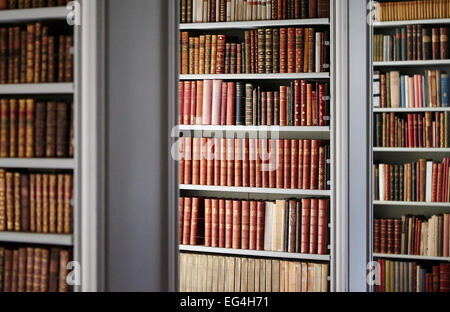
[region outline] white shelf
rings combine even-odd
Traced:
[[[425,108],[374,108],[374,112],[377,113],[388,113],[392,112],[405,113],[411,113],[432,112],[450,112],[450,107],[427,107]]]
[[[450,148],[374,148],[374,152],[377,153],[450,153]]]
[[[180,75],[180,80],[236,80],[291,80],[296,79],[300,80],[313,79],[330,79],[330,74],[326,72],[321,73],[286,73],[264,74],[224,74],[202,75]]]
[[[11,10],[0,10],[0,23],[14,23],[38,21],[59,20],[66,20],[69,11],[64,7],[50,7],[46,8],[19,9]]]
[[[325,190],[326,191],[314,190],[283,189],[261,188],[239,187],[229,187],[213,186],[191,185],[180,185],[179,189],[185,191],[215,192],[224,193],[231,193],[254,194],[267,194],[276,195],[299,196],[310,196],[327,197],[331,196],[331,191]]]
[[[192,23],[180,24],[180,30],[204,30],[229,29],[252,29],[270,27],[300,26],[327,25],[331,24],[330,23],[328,18],[324,18],[320,19],[303,19],[281,20],[251,21],[229,22],[202,23]]]
[[[74,83],[41,83],[39,84],[8,84],[0,85],[0,95],[12,95],[41,94],[74,94]]]
[[[0,158],[0,168],[4,168],[23,169],[29,168],[30,169],[44,169],[67,170],[73,170],[75,166],[75,163],[73,159],[40,159],[32,158],[28,159],[8,158]]]
[[[26,233],[4,232],[0,232],[0,242],[15,243],[40,244],[46,245],[69,246],[73,246],[73,235],[48,234]]]
[[[186,252],[193,252],[215,254],[221,254],[242,256],[259,257],[273,258],[288,259],[305,260],[312,261],[330,261],[330,255],[322,255],[300,254],[294,253],[276,252],[245,250],[233,249],[217,248],[198,246],[189,246],[183,245],[179,246],[179,250]]]
[[[450,60],[427,60],[423,61],[399,61],[379,62],[375,62],[373,63],[374,67],[408,67],[429,66],[441,66],[445,65],[450,66]]]
[[[375,253],[374,256],[376,258],[384,258],[395,259],[412,260],[431,261],[433,261],[450,262],[450,257],[433,257],[425,256],[405,255],[401,255],[383,254],[379,254]]]
[[[442,208],[440,207],[446,208],[450,208],[450,203],[442,203],[414,202],[394,201],[374,201],[374,206],[394,206],[415,207],[419,207],[438,208]]]
[[[376,28],[400,27],[403,26],[421,24],[427,25],[440,24],[450,24],[450,19],[446,18],[447,19],[435,19],[415,20],[400,21],[380,22],[374,22],[373,25]]]

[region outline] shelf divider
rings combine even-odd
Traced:
[[[297,26],[311,26],[330,25],[330,22],[328,18],[317,18],[315,19],[300,19],[282,20],[250,21],[228,22],[201,23],[192,23],[180,24],[180,30],[206,30],[229,29],[253,29],[265,27],[274,27]]]
[[[73,246],[73,235],[48,234],[27,233],[11,232],[0,232],[0,242],[13,243],[41,244],[44,245],[67,246]]]

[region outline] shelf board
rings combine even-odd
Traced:
[[[11,23],[30,22],[40,20],[38,21],[59,20],[66,20],[67,16],[69,12],[65,6],[63,7],[56,7],[38,8],[26,9],[4,10],[0,11],[0,23]]]
[[[450,148],[374,148],[374,153],[450,153]]]
[[[322,72],[320,73],[286,73],[278,74],[280,73],[272,74],[224,74],[202,75],[180,75],[180,80],[212,80],[216,79],[225,80],[286,80],[291,80],[296,79],[300,80],[307,79],[330,79],[330,74],[326,72]]]
[[[264,21],[260,20],[256,21],[223,22],[205,23],[186,23],[180,24],[180,30],[198,30],[233,29],[253,29],[269,27],[303,26],[324,25],[329,25],[330,23],[328,18],[318,18],[316,19],[302,19],[280,20],[268,20]]]
[[[446,65],[450,66],[450,60],[427,60],[423,61],[399,61],[379,62],[375,62],[373,63],[374,67],[407,67],[428,66],[441,66]]]
[[[75,161],[72,159],[40,159],[32,158],[28,159],[8,158],[0,158],[0,168],[29,169],[44,169],[67,170],[73,170],[75,167]]]
[[[387,258],[394,259],[413,260],[432,261],[450,262],[450,257],[434,257],[424,256],[406,255],[402,255],[382,254],[374,254],[375,259],[376,258]]]
[[[74,83],[41,83],[39,84],[8,84],[0,85],[0,95],[11,95],[40,94],[74,94]]]
[[[374,112],[377,113],[388,113],[392,112],[405,113],[410,113],[431,112],[450,112],[450,107],[427,107],[425,108],[374,108]]]
[[[327,197],[331,196],[331,191],[325,190],[326,191],[314,190],[283,189],[260,188],[240,187],[232,187],[212,186],[190,185],[180,185],[179,189],[185,191],[190,191],[213,192],[228,193],[261,194],[283,195],[302,196],[310,196]]]
[[[5,232],[0,232],[0,242],[15,243],[40,244],[46,245],[69,246],[73,246],[73,235],[48,234],[27,233]]]
[[[421,207],[438,208],[442,208],[440,207],[446,208],[450,208],[450,203],[440,203],[418,202],[414,202],[394,201],[374,201],[374,206],[395,206],[416,207]]]
[[[301,260],[316,261],[330,261],[330,255],[318,255],[302,254],[279,252],[256,251],[250,250],[229,249],[221,248],[215,248],[199,246],[187,246],[183,245],[178,247],[180,251],[189,252],[206,253],[210,254],[231,255],[241,256],[260,257],[270,258],[291,259]]]
[[[379,22],[375,22],[373,23],[373,27],[378,28],[382,28],[397,27],[410,25],[421,24],[427,25],[438,24],[450,24],[450,19],[446,18],[447,19],[435,19],[415,20],[399,21]]]

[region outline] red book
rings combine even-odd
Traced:
[[[438,202],[442,202],[443,184],[443,165],[444,164],[440,163],[438,165],[437,171],[438,169],[437,176],[437,190],[436,201]]]
[[[210,199],[206,199],[204,200],[205,206],[205,234],[205,246],[208,247],[212,247],[212,200]]]
[[[245,187],[250,187],[250,158],[249,139],[243,139],[242,142],[243,153],[242,170],[242,175],[243,179],[242,180],[242,186]]]
[[[179,236],[180,234],[179,240],[180,244],[183,244],[183,233],[184,215],[184,203],[185,199],[182,197],[180,197],[179,202]]]
[[[196,116],[197,96],[197,81],[192,81],[191,86],[191,102],[189,119],[188,124],[193,125],[195,125],[196,120]]]
[[[242,211],[241,215],[242,215],[241,225],[242,229],[241,240],[241,248],[245,250],[249,250],[250,236],[250,222],[251,217],[250,212],[250,202],[248,201],[244,201],[240,204],[242,205]]]
[[[281,86],[280,89],[280,126],[287,126],[287,99],[288,95],[287,88],[286,86]]]
[[[306,81],[302,80],[301,83],[301,100],[300,104],[301,110],[301,126],[307,126],[307,111],[308,113],[307,106],[307,98],[308,100],[307,91],[307,85]]]
[[[250,162],[249,169],[250,187],[256,187],[256,139],[249,139],[249,160]]]
[[[406,147],[413,148],[414,146],[414,132],[413,134],[414,127],[413,114],[408,114],[408,146]]]
[[[298,127],[301,126],[301,117],[302,119],[301,112],[301,82],[297,80],[296,79],[294,86],[294,106],[295,112],[294,125]]]
[[[207,185],[209,186],[213,186],[214,184],[214,152],[215,154],[214,147],[214,139],[207,139],[206,153],[207,161]]]
[[[235,152],[235,146],[234,139],[227,139],[227,186],[232,187],[234,186],[234,182],[235,166],[234,162]]]
[[[440,276],[440,267],[438,266],[433,266],[432,271],[432,286],[430,290],[433,292],[440,292],[440,280],[439,282]]]
[[[184,205],[184,212],[183,233],[183,245],[189,245],[191,240],[190,234],[191,228],[191,215],[192,203],[191,198],[185,198]]]
[[[259,140],[256,140],[256,165],[255,169],[256,177],[256,186],[257,188],[261,188],[262,186],[262,176],[261,165],[262,167],[261,158],[261,140],[257,139]]]
[[[226,204],[225,200],[220,200],[219,203],[219,248],[225,248],[226,244]]]
[[[301,253],[305,254],[309,254],[310,242],[310,230],[311,208],[311,200],[309,199],[302,199],[302,211],[301,240],[302,240],[301,247]]]
[[[311,144],[311,174],[310,189],[315,190],[319,189],[318,188],[319,172],[319,155],[320,141],[316,140],[313,140]]]
[[[304,29],[302,28],[297,28],[296,31],[296,72],[299,73],[303,73],[304,71],[303,64],[304,66]]]
[[[241,213],[242,205],[241,201],[233,201],[233,205],[232,228],[232,248],[235,249],[241,249],[241,226],[242,218]]]
[[[387,220],[385,219],[383,219],[379,222],[381,223],[380,230],[380,250],[382,254],[384,254],[388,253],[387,242]]]
[[[441,263],[440,266],[440,292],[450,292],[450,264],[446,263]]]
[[[326,115],[327,107],[326,108],[327,103],[324,99],[325,95],[326,97],[325,90],[325,85],[323,84],[319,84],[319,126],[321,126],[322,127],[327,125],[326,121],[324,119]]]
[[[290,189],[291,187],[291,140],[284,140],[284,188],[286,189]]]
[[[328,213],[329,201],[325,199],[321,199],[320,201],[319,199],[319,207],[318,230],[318,254],[323,255],[327,254],[328,248]]]
[[[288,32],[287,28],[281,28],[280,31],[280,73],[287,73],[288,71],[288,57],[287,53],[288,47]]]
[[[437,182],[438,176],[438,165],[437,163],[433,163],[432,170],[432,202],[437,202],[437,190],[438,180]]]
[[[233,201],[229,200],[228,200],[226,201],[225,202],[225,248],[232,248],[233,246]]]
[[[401,228],[402,224],[400,219],[396,219],[395,221],[394,219],[394,253],[397,254],[401,254],[401,233],[402,229]]]
[[[277,188],[277,140],[270,140],[269,143],[269,188]]]
[[[235,112],[236,92],[236,86],[235,82],[229,82],[227,88],[228,95],[227,96],[227,116],[226,125],[230,126],[235,125],[235,118],[236,114]]]
[[[235,125],[233,124],[228,124],[228,118],[230,113],[228,109],[228,101],[230,101],[230,99],[228,95],[228,83],[226,82],[222,82],[222,87],[221,92],[222,90],[221,99],[221,112],[220,125],[224,126],[227,125]]]
[[[278,146],[277,151],[278,149],[277,156],[277,188],[281,189],[284,188],[284,141],[282,140],[278,140],[277,143]]]
[[[203,89],[204,83],[201,79],[200,81],[197,81],[197,94],[196,99],[197,99],[196,116],[195,124],[198,125],[202,125],[203,123],[202,119],[203,117],[203,95],[204,91]]]
[[[234,186],[238,187],[242,187],[242,182],[243,178],[242,174],[243,162],[243,139],[236,139],[234,140],[235,148],[235,153],[234,160],[235,158],[234,165],[235,174],[234,176],[235,180],[234,182]]]
[[[310,183],[311,179],[311,143],[313,143],[309,140],[304,140],[303,153],[303,187],[301,187],[305,190],[309,190],[311,185]]]
[[[200,183],[200,169],[201,161],[200,163],[201,155],[201,138],[193,138],[193,157],[192,161],[193,165],[192,174],[192,184],[195,185],[199,185]]]
[[[185,154],[184,158],[185,162],[184,177],[184,184],[192,184],[192,138],[185,138]]]
[[[182,185],[185,184],[184,177],[185,179],[185,172],[184,174],[185,168],[185,138],[179,138],[179,160],[180,158],[179,165],[179,174],[180,182],[178,182]]]
[[[291,165],[291,181],[290,185],[292,189],[297,189],[298,187],[298,174],[299,168],[298,170],[299,152],[299,141],[297,140],[291,140],[291,161],[290,159]]]
[[[287,47],[288,69],[288,73],[295,73],[296,71],[296,29],[294,28],[288,28],[288,42]]]
[[[184,85],[185,83],[183,81],[179,83],[179,118],[178,122],[181,126],[183,124],[184,118]]]
[[[207,155],[208,139],[206,138],[201,138],[201,147],[200,154],[201,152],[200,161],[200,185],[207,185],[207,177],[208,173],[207,168],[207,163],[208,153]]]
[[[185,81],[184,90],[184,96],[183,123],[181,124],[188,125],[190,124],[190,120],[191,112],[190,113],[191,107],[191,99],[192,95],[191,88],[192,82],[190,81]]]
[[[197,245],[199,240],[199,220],[200,206],[200,202],[199,198],[193,198],[191,204],[192,202],[191,221],[190,241],[190,245]]]
[[[211,200],[211,214],[212,214],[211,218],[212,222],[211,229],[211,247],[215,248],[219,247],[219,200],[215,199]],[[206,214],[206,202],[205,204],[205,216]],[[205,228],[205,233],[206,231],[206,226]]]
[[[256,246],[256,250],[260,251],[264,250],[264,239],[265,219],[265,203],[263,202],[257,202],[257,217]]]
[[[374,222],[374,253],[380,253],[380,239],[381,221],[378,219],[377,218]]]
[[[249,244],[248,249],[252,250],[256,250],[257,248],[257,232],[258,218],[257,220],[258,214],[258,203],[255,201],[251,201],[249,206],[250,206],[249,212],[250,214],[249,223],[250,221],[249,228]]]
[[[217,52],[216,60],[217,58],[216,69],[216,74],[224,74],[225,72],[225,54],[226,40],[226,36],[224,35],[218,35],[217,38]]]
[[[303,188],[303,174],[304,168],[303,170],[304,152],[304,140],[299,140],[299,152],[298,171],[298,188],[301,189]]]
[[[220,172],[220,186],[227,186],[228,178],[228,172],[227,153],[227,139],[220,139],[221,148],[220,153],[221,151],[220,158],[221,169]]]
[[[319,212],[319,200],[317,199],[312,199],[311,201],[311,205],[310,226],[310,246],[309,253],[312,254],[317,254],[318,252],[318,234]]]
[[[270,186],[270,174],[269,170],[270,164],[270,149],[269,151],[270,145],[270,141],[268,140],[261,140],[261,149],[260,149],[262,161],[261,173],[262,177],[262,187],[265,188],[269,188]]]
[[[214,185],[217,186],[221,186],[221,162],[220,158],[222,153],[221,148],[221,139],[217,138],[215,138],[214,140],[213,138],[214,144]]]
[[[256,63],[257,58],[255,54],[255,49],[256,51],[255,44],[255,31],[250,31],[250,38],[251,56],[251,60],[250,58],[251,64],[251,73],[255,73],[257,72],[257,68]]]

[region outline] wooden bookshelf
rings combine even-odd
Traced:
[[[329,200],[329,238],[328,245],[329,255],[316,255],[243,250],[181,245],[177,247],[178,252],[185,252],[198,254],[239,256],[253,258],[284,259],[291,260],[325,262],[329,264],[329,291],[336,292],[336,209],[336,196],[335,192],[336,170],[335,164],[336,158],[336,123],[334,119],[337,105],[334,95],[335,91],[335,38],[336,34],[335,25],[335,1],[330,0],[330,18],[323,19],[279,20],[209,23],[200,23],[178,24],[178,30],[204,34],[213,33],[229,34],[236,36],[245,30],[253,30],[261,28],[318,27],[318,29],[329,29],[330,33],[330,62],[328,72],[300,73],[246,74],[182,75],[178,75],[176,81],[177,87],[179,81],[212,80],[216,79],[225,81],[262,82],[271,86],[275,87],[294,80],[303,80],[325,82],[329,83],[330,122],[330,126],[324,127],[277,127],[255,126],[212,126],[190,125],[177,125],[172,132],[172,137],[176,138],[183,137],[205,138],[252,137],[260,133],[265,133],[270,138],[275,139],[271,136],[274,132],[277,139],[288,139],[325,140],[330,142],[330,159],[325,161],[331,166],[330,181],[324,181],[329,185],[330,190],[321,191],[317,190],[283,189],[240,187],[228,187],[178,184],[179,197],[193,197],[274,201],[282,199],[320,198]],[[174,105],[178,106],[178,99]],[[178,210],[178,206],[173,208]]]

